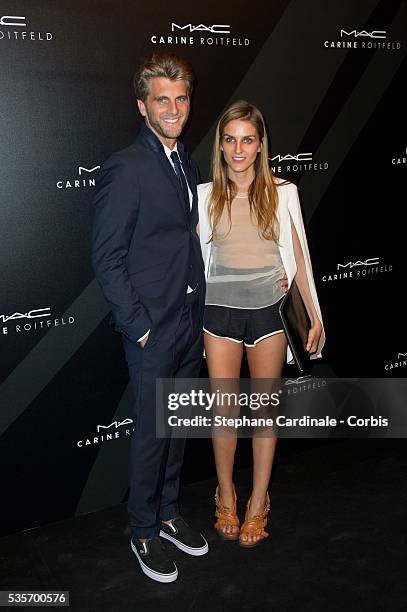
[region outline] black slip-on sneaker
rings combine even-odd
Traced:
[[[195,531],[186,523],[182,517],[178,517],[172,520],[169,524],[162,522],[159,535],[173,543],[179,549],[188,554],[195,556],[200,556],[206,554],[209,549],[208,544],[204,537],[199,532]]]
[[[178,576],[178,571],[174,562],[168,558],[162,543],[158,536],[143,542],[136,538],[131,538],[131,547],[139,562],[142,571],[150,578],[159,582],[168,583],[176,580]]]

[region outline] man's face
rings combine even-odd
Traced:
[[[161,77],[154,77],[149,80],[149,93],[145,102],[138,100],[138,105],[140,112],[145,119],[147,127],[151,129],[163,144],[171,148],[174,146],[176,138],[180,135],[189,115],[190,104],[186,82],[182,80],[174,81]]]

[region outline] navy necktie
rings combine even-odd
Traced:
[[[178,151],[172,151],[170,156],[173,162],[176,174],[181,184],[185,204],[187,212],[190,213],[190,201],[188,187],[186,179],[182,168],[181,161],[177,152]]]

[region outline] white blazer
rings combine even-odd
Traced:
[[[277,215],[280,230],[279,239],[279,251],[287,276],[289,288],[297,272],[297,266],[294,253],[290,217],[296,229],[303,252],[307,276],[310,292],[316,312],[323,326],[322,318],[315,285],[307,241],[300,206],[297,187],[292,183],[284,183],[282,179],[276,178],[279,201]],[[212,183],[198,184],[199,231],[202,253],[205,266],[205,276],[208,277],[209,266],[211,253],[211,243],[208,244],[211,233],[208,211],[209,199],[212,189]],[[317,351],[310,357],[313,359],[322,357],[321,351],[325,341],[325,333],[323,328]],[[293,359],[289,346],[287,352],[287,363],[293,363]]]

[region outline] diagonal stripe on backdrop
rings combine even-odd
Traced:
[[[122,440],[114,445],[109,441],[103,443],[99,451],[81,495],[76,511],[76,515],[93,511],[97,508],[112,506],[122,500],[128,488],[128,467],[129,444]],[[131,385],[129,384],[123,394],[112,421],[119,421],[130,417],[133,400]]]
[[[299,0],[292,0],[277,25],[224,107],[239,99],[247,99],[260,107],[268,118],[271,128],[271,144],[273,153],[295,153],[322,103],[345,57],[343,53],[332,53],[322,47],[323,39],[336,34],[347,13],[344,3],[331,3],[328,11],[325,0],[316,0],[310,3]],[[194,156],[205,177],[204,168],[208,166],[207,151],[211,149],[215,131],[216,121],[194,152]],[[365,0],[359,3],[353,3],[352,15],[356,23],[364,23],[377,4],[379,0]],[[292,150],[274,151],[276,141],[283,147],[288,143]],[[306,28],[298,24],[307,24]]]
[[[109,308],[102,295],[97,281],[93,280],[62,316],[67,318],[70,314],[75,315],[75,325],[53,328],[37,344],[17,366],[0,387],[0,436],[22,412],[23,412],[75,353],[108,313]]]
[[[352,50],[346,53],[342,62],[319,107],[312,118],[299,147],[299,151],[315,151],[333,123],[352,92],[359,82],[368,65],[375,55],[376,51],[372,49],[360,52]],[[370,31],[369,24],[380,24],[389,34],[389,26],[392,22],[399,26],[404,22],[395,16],[403,0],[396,0],[390,4],[387,0],[380,0],[374,9],[360,25],[362,30]],[[385,53],[388,61],[393,62],[392,53]],[[396,40],[399,33],[396,32]]]
[[[333,124],[318,148],[318,158],[322,159],[329,158],[329,170],[321,174],[316,185],[309,173],[305,173],[299,183],[306,189],[308,184],[313,183],[313,198],[307,207],[307,215],[310,219],[321,200],[330,183],[343,162],[351,147],[361,132],[384,95],[387,89],[406,57],[407,51],[404,45],[396,55],[390,56],[377,51],[353,91],[351,96],[344,105]],[[407,23],[407,3],[403,2],[392,23],[398,22]],[[352,116],[353,129],[351,142],[348,134],[350,116]],[[331,146],[334,141],[335,147]]]
[[[258,105],[267,111],[270,106],[270,91],[280,87],[283,95],[273,94],[271,116],[294,116],[297,122],[291,126],[292,132],[286,132],[287,140],[294,144],[292,152],[298,151],[310,125],[310,118],[315,116],[327,91],[334,80],[341,63],[345,61],[343,55],[326,53],[322,56],[324,61],[314,75],[309,70],[309,58],[306,53],[295,59],[294,73],[290,73],[290,63],[281,66],[281,58],[292,56],[292,33],[295,22],[306,23],[311,19],[310,10],[324,15],[323,27],[326,32],[337,32],[344,7],[338,3],[327,11],[323,1],[314,3],[310,6],[297,0],[289,5],[273,34],[267,41],[228,102],[243,98],[255,98]],[[329,170],[321,174],[317,183],[310,173],[304,175],[300,181],[302,188],[312,183],[312,204],[307,203],[306,217],[308,222],[341,164],[382,98],[406,55],[405,47],[390,55],[376,50],[360,79],[343,105],[316,151],[320,159],[329,158]],[[364,23],[382,2],[373,0],[359,3],[353,7],[355,22]],[[214,137],[216,122],[194,152],[194,156],[203,167],[206,161],[203,157]],[[315,38],[315,30],[305,27],[300,39],[296,37],[295,48],[311,48]],[[403,1],[391,23],[405,23],[407,16],[407,4]],[[352,136],[349,135],[349,117],[352,117]],[[299,95],[306,86],[307,95],[299,99]],[[273,63],[272,58],[280,58],[279,62]],[[301,75],[305,75],[306,81],[301,82]],[[266,80],[270,87],[263,87]],[[335,141],[335,148],[329,145]]]
[[[306,189],[308,183],[313,182],[313,194],[317,196],[307,205],[307,218],[310,219],[337,171],[340,167],[351,147],[366,124],[380,101],[406,56],[406,52],[399,54],[398,58],[391,65],[387,65],[387,70],[380,72],[379,65],[383,67],[384,55],[377,55],[363,76],[352,96],[345,105],[334,124],[317,150],[319,159],[327,159],[329,151],[329,170],[320,175],[317,186],[309,174],[304,174],[299,184]],[[357,125],[352,134],[353,142],[342,137],[349,125],[349,119],[350,107],[352,107],[353,120]],[[332,147],[331,142],[335,142],[334,152]]]

